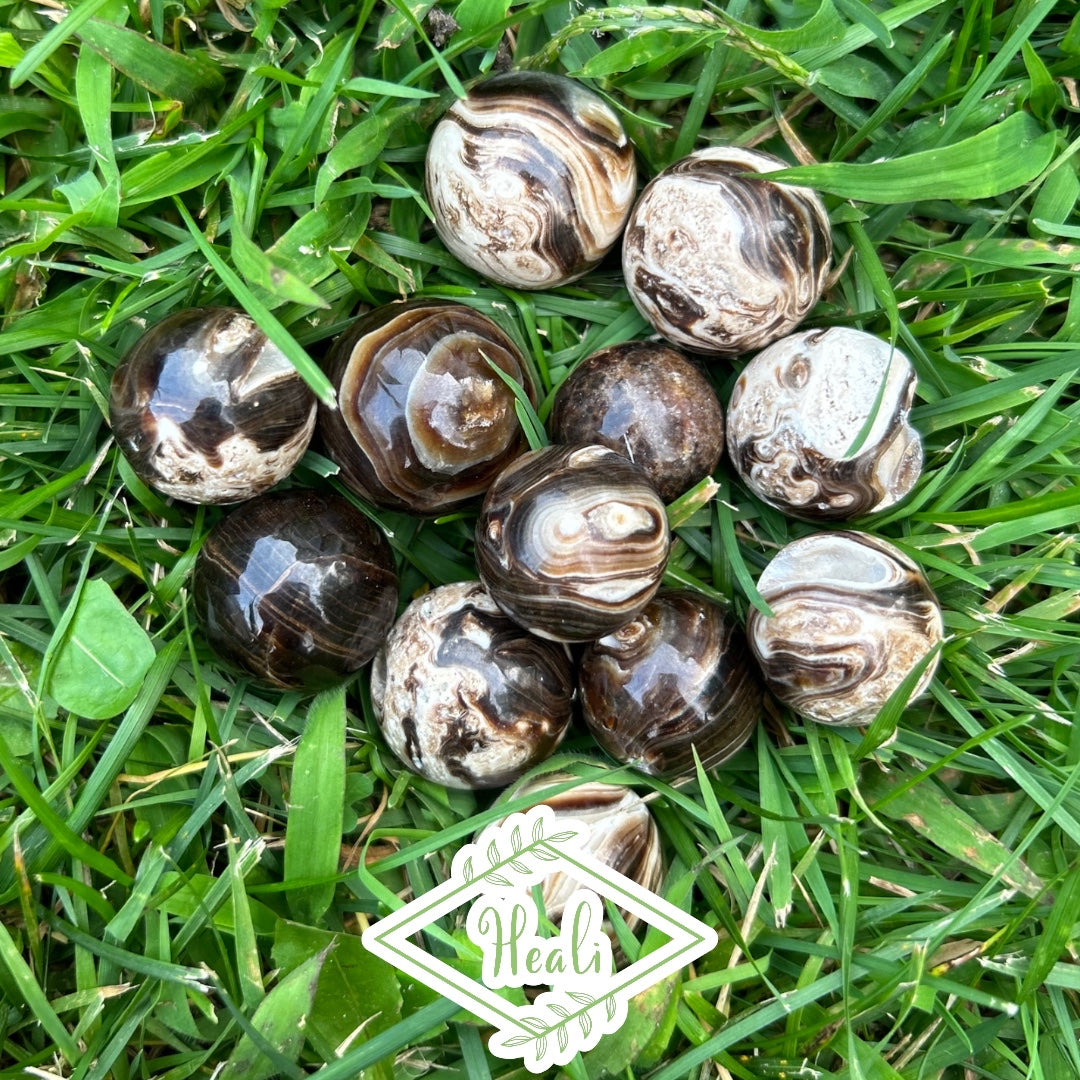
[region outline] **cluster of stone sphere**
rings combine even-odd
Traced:
[[[720,763],[745,744],[762,709],[761,673],[776,696],[807,717],[833,723],[865,723],[942,637],[940,609],[918,567],[895,547],[867,534],[836,530],[805,537],[777,553],[757,585],[771,612],[751,611],[748,640],[727,610],[695,593],[660,589],[671,545],[664,504],[716,470],[724,446],[745,483],[765,502],[799,518],[843,519],[879,510],[905,496],[919,475],[922,446],[907,421],[916,378],[905,356],[873,336],[842,328],[794,333],[823,291],[832,257],[828,216],[816,193],[767,179],[784,162],[756,151],[711,146],[677,162],[637,193],[634,150],[616,114],[601,98],[566,77],[514,72],[484,80],[449,110],[433,132],[426,161],[427,190],[439,237],[461,261],[502,286],[533,289],[561,286],[594,268],[623,236],[623,278],[638,311],[667,342],[628,342],[586,358],[558,388],[549,423],[554,445],[527,452],[515,395],[537,402],[529,364],[496,322],[466,305],[422,299],[376,308],[333,342],[325,366],[338,396],[334,407],[318,406],[288,361],[244,313],[223,308],[180,311],[143,335],[114,373],[110,403],[113,431],[137,479],[190,502],[243,503],[209,532],[197,559],[192,589],[195,610],[214,650],[260,680],[280,687],[313,688],[347,677],[374,658],[371,698],[388,744],[407,765],[436,781],[460,787],[504,786],[554,750],[567,730],[576,697],[598,742],[616,758],[665,777]],[[436,517],[483,496],[475,537],[478,581],[441,586],[415,599],[395,623],[398,581],[386,536],[341,496],[293,488],[264,494],[288,474],[305,451],[317,423],[322,445],[349,489],[378,506]],[[712,359],[758,351],[738,380],[726,416],[702,370],[673,345]],[[569,643],[586,645],[575,671]]]

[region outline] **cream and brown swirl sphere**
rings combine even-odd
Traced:
[[[521,71],[495,75],[476,84],[448,110],[433,132],[426,156],[426,186],[437,232],[449,250],[467,266],[497,283],[524,289],[548,289],[575,279],[597,264],[618,240],[636,191],[635,153],[615,112],[600,97],[571,79],[553,74]]]
[[[628,289],[639,311],[657,331],[677,344],[698,352],[731,355],[759,349],[795,329],[816,304],[827,279],[832,250],[829,218],[820,197],[812,190],[769,181],[765,174],[788,166],[782,160],[758,151],[718,146],[701,149],[664,170],[646,186],[630,215],[623,242],[623,270]]]
[[[701,371],[680,352],[659,342],[629,342],[601,350],[584,359],[559,386],[551,411],[550,428],[554,442],[604,445],[628,457],[643,468],[665,503],[673,500],[716,469],[724,448],[724,413],[715,392]]]
[[[552,807],[557,817],[577,819],[590,827],[582,849],[600,862],[652,892],[659,892],[663,878],[662,846],[656,824],[645,802],[631,788],[600,782],[587,782],[557,794],[547,794],[551,789],[573,779],[569,773],[552,772],[523,783],[506,793],[509,799],[534,798],[532,805],[543,804]],[[573,877],[556,870],[542,879],[541,888],[547,918],[558,927],[567,902],[580,885]],[[634,930],[640,920],[630,912],[620,909],[629,929]]]
[[[527,364],[511,339],[488,317],[464,305],[422,300],[379,307],[362,317],[332,344],[326,370],[337,391],[337,409],[320,407],[320,432],[328,455],[340,468],[343,481],[353,490],[381,506],[435,515],[483,493],[497,474],[527,446],[516,414],[514,393],[491,367],[492,363],[534,395]]]
[[[476,557],[480,576],[500,607],[531,632],[560,642],[590,641],[616,629],[648,603],[661,583],[669,548],[669,531],[663,503],[639,466],[604,446],[552,446],[524,454],[499,476],[486,495],[476,527]]]
[[[288,475],[303,456],[315,428],[316,400],[287,358],[244,311],[221,307],[189,309],[173,313],[145,332],[126,354],[111,376],[109,418],[118,445],[140,480],[168,495],[197,504],[230,504],[258,496]]]
[[[579,680],[583,717],[598,744],[617,761],[667,779],[694,773],[694,748],[706,769],[721,764],[737,752],[748,740],[763,713],[763,685],[740,624],[719,605],[698,594],[682,590],[661,590],[639,615],[614,632],[589,645],[581,658]]]
[[[560,743],[571,719],[574,688],[573,670],[564,648],[527,633],[500,610],[479,582],[443,585],[414,600],[393,626],[371,669],[371,697],[379,726],[390,748],[402,762],[424,777],[453,788],[474,789],[505,786],[550,755]]]
[[[767,503],[792,516],[810,519],[845,519],[885,509],[902,499],[919,479],[923,458],[921,440],[908,419],[916,387],[915,371],[905,354],[881,339],[857,329],[837,328],[798,332],[772,344],[750,362],[739,377],[729,405],[727,438],[730,457],[748,487]]]
[[[748,616],[747,635],[770,691],[801,716],[827,724],[854,725],[871,723],[897,686],[943,638],[943,620],[939,604],[922,572],[904,553],[883,539],[852,530],[813,534],[787,544],[768,564],[756,585],[773,614],[767,617],[755,609]],[[937,667],[937,658],[930,662],[913,691],[912,698],[926,690]]]

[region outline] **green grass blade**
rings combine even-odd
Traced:
[[[309,885],[286,893],[290,910],[299,921],[317,924],[330,906],[334,892],[333,880],[338,870],[345,783],[345,691],[343,685],[319,695],[309,709],[307,723],[295,753],[289,799],[289,815],[285,833],[284,882],[327,878],[326,885]]]

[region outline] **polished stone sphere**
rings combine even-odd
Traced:
[[[319,429],[327,454],[340,467],[342,479],[351,489],[379,505],[426,515],[438,514],[482,495],[496,475],[527,447],[516,412],[514,393],[497,372],[502,372],[534,397],[528,365],[513,342],[493,320],[467,306],[438,301],[421,300],[381,306],[363,316],[333,343],[325,366],[336,391],[336,408],[320,407]]]
[[[724,414],[714,389],[699,369],[677,350],[657,342],[631,342],[602,349],[583,360],[560,385],[554,400],[549,424],[553,441],[570,444],[602,444],[628,457],[642,468],[665,502],[670,502],[716,470],[724,448]]]
[[[219,656],[267,685],[291,689],[319,689],[347,678],[366,664],[383,644],[396,612],[398,583],[391,550],[384,534],[342,496],[298,489],[265,494],[236,508],[209,531],[196,560],[192,585],[193,606],[208,642]]]
[[[517,71],[492,76],[477,83],[448,110],[433,132],[426,158],[426,185],[437,232],[449,250],[467,266],[496,283],[524,289],[547,289],[576,279],[598,263],[619,238],[637,188],[634,151],[617,115],[599,96],[568,77],[541,72]]]
[[[175,312],[145,332],[116,367],[110,385],[110,421],[117,444],[140,480],[163,493],[191,503],[228,504],[251,498],[269,489],[291,472],[306,450],[315,426],[316,406],[314,396],[288,360],[246,313],[230,308],[197,308]]]
[[[769,181],[768,173],[786,167],[786,163],[768,154],[734,147],[713,146],[702,149],[671,165],[648,184],[630,214],[623,243],[623,269],[628,291],[641,314],[661,334],[679,346],[707,354],[733,355],[759,349],[796,328],[815,306],[828,276],[832,248],[829,218],[820,197],[810,189]]]

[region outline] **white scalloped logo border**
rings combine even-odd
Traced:
[[[618,1030],[626,1020],[629,1000],[715,947],[718,935],[712,928],[604,864],[581,848],[590,827],[577,819],[557,818],[551,808],[542,804],[485,829],[477,841],[463,846],[454,856],[449,879],[368,928],[361,937],[365,948],[495,1027],[487,1047],[493,1055],[508,1059],[520,1058],[532,1073],[568,1062],[576,1053],[593,1048],[602,1036]],[[479,898],[497,906],[533,899],[529,890],[554,871],[560,871],[600,897],[607,898],[667,935],[670,940],[633,964],[606,977],[602,988],[569,972],[529,1004],[516,1007],[480,981],[464,977],[462,973],[416,946],[410,938],[438,919]]]

